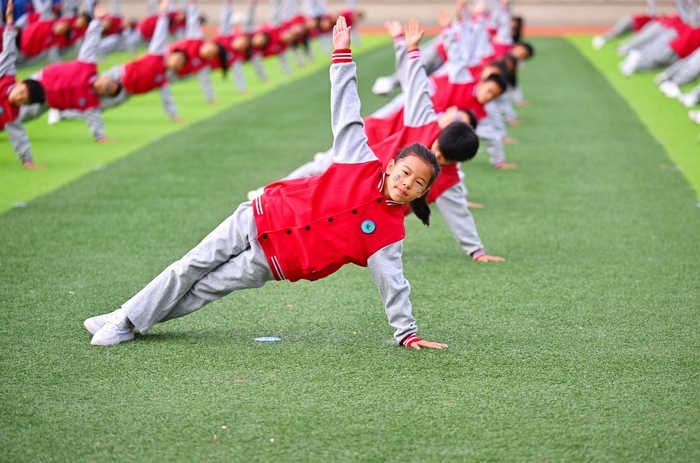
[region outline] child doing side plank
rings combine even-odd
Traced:
[[[331,116],[334,141],[335,163],[326,173],[312,178],[272,183],[255,202],[245,202],[227,219],[184,257],[167,268],[142,290],[113,313],[87,319],[83,325],[93,334],[92,345],[111,345],[134,339],[134,328],[144,334],[157,323],[186,315],[236,290],[259,287],[272,280],[315,280],[326,277],[348,263],[368,267],[378,287],[395,339],[404,346],[418,349],[422,347],[442,349],[447,345],[419,339],[409,300],[410,286],[403,275],[401,255],[405,233],[404,214],[409,207],[427,226],[430,213],[424,199],[441,169],[434,154],[422,145],[411,145],[385,168],[367,145],[361,118],[355,66],[350,53],[350,31],[341,15],[333,31],[334,54],[331,69]]]

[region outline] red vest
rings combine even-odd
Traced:
[[[694,52],[700,45],[700,28],[690,28],[685,31],[680,33],[678,37],[671,41],[669,45],[677,54],[681,59],[686,57]]]
[[[364,119],[365,127],[365,132],[368,138],[368,144],[371,146],[382,141],[391,136],[399,132],[403,127],[404,108],[402,107],[396,111],[382,118],[376,118],[369,116]]]
[[[37,21],[26,26],[22,31],[20,39],[20,50],[26,58],[38,55],[45,50],[55,45],[63,46],[65,38],[54,35],[53,30],[54,21]]]
[[[448,189],[461,182],[459,175],[458,163],[454,163],[447,165],[442,165],[440,173],[434,182],[428,194],[427,201],[430,204],[436,201],[436,199],[442,195]]]
[[[385,176],[381,161],[375,160],[359,164],[334,164],[323,174],[306,178],[277,182],[267,186],[262,196],[253,202],[258,238],[275,278],[296,281],[300,279],[316,280],[332,274],[345,264],[351,263],[366,267],[368,258],[384,247],[401,240],[405,237],[404,216],[407,206],[395,203],[384,198],[381,191]]]
[[[474,94],[476,83],[460,84],[451,83],[447,80],[447,76],[441,76],[435,79],[438,86],[436,91],[432,98],[434,108],[437,113],[443,112],[448,108],[452,106],[456,106],[460,109],[473,111],[477,120],[483,119],[486,115],[483,105],[478,102]]]
[[[4,129],[5,125],[15,121],[19,115],[19,107],[10,104],[9,99],[9,91],[16,81],[14,74],[0,77],[0,129]]]
[[[245,52],[236,51],[232,48],[231,44],[238,34],[232,34],[234,35],[221,36],[221,35],[213,37],[212,40],[221,45],[225,48],[227,56],[227,67],[231,67],[236,61],[245,61]],[[221,69],[221,64],[217,56],[209,62],[211,69]]]
[[[169,52],[178,51],[182,51],[186,54],[188,58],[185,64],[177,74],[182,77],[197,73],[198,72],[205,67],[209,65],[209,61],[202,59],[199,55],[199,51],[204,41],[200,39],[184,39],[170,46]]]
[[[97,76],[97,64],[77,61],[53,64],[46,67],[41,71],[40,81],[46,92],[46,102],[50,107],[61,110],[70,109],[84,110],[100,107],[100,99],[92,89],[92,84]]]
[[[140,58],[125,65],[122,80],[122,84],[128,93],[133,95],[142,94],[163,86],[168,82],[163,55],[146,54]]]

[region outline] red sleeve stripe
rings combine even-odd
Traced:
[[[481,249],[476,251],[471,255],[474,260],[475,260],[484,255],[485,255],[485,252]]]
[[[332,55],[332,64],[343,63],[348,63],[352,62],[352,55],[350,49],[340,49],[334,51]]]
[[[402,33],[402,35],[399,35],[393,38],[394,43],[397,44],[404,42],[405,42],[405,37]]]
[[[422,339],[418,337],[415,333],[413,333],[404,338],[401,344],[406,347],[410,347],[417,342],[421,341]]]
[[[420,50],[418,49],[414,49],[416,50],[412,50],[408,51],[407,56],[409,60],[418,59],[421,57]]]

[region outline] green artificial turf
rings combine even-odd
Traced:
[[[207,104],[197,78],[174,83],[171,88],[182,122],[172,123],[163,111],[159,92],[154,92],[132,98],[122,106],[105,111],[103,115],[107,135],[113,142],[106,144],[95,143],[84,121],[65,121],[53,126],[47,125],[45,115],[26,124],[36,163],[46,165],[46,171],[28,171],[22,168],[4,131],[0,131],[0,213],[16,206],[23,206],[33,199],[92,171],[104,169],[106,165],[154,142],[165,136],[176,132],[197,122],[203,121],[233,106],[249,101],[286,83],[300,79],[327,66],[329,58],[314,45],[315,60],[300,68],[292,55],[288,56],[293,72],[289,75],[283,74],[276,60],[266,61],[264,66],[270,78],[266,83],[260,81],[250,64],[243,66],[248,90],[243,95],[236,90],[230,74],[224,79],[219,72],[213,72],[211,78],[215,88],[216,104]],[[106,60],[99,64],[102,71],[134,58],[126,52],[108,54]],[[355,52],[362,53],[387,43],[388,39],[382,36],[366,37]],[[19,77],[27,77],[41,69],[45,63],[19,69]]]
[[[495,171],[482,153],[465,167],[471,199],[487,206],[473,212],[488,252],[508,258],[504,264],[477,264],[462,254],[436,211],[430,229],[409,216],[403,262],[421,335],[451,345],[445,351],[413,351],[395,346],[377,291],[366,269],[348,267],[319,282],[277,283],[231,295],[192,315],[157,326],[148,334],[114,348],[94,348],[81,322],[87,317],[114,309],[229,215],[250,189],[277,179],[331,143],[326,70],[286,85],[163,139],[32,202],[30,206],[0,215],[0,382],[0,461],[216,461],[267,462],[660,461],[699,461],[700,410],[699,217],[692,190],[677,171],[659,168],[669,157],[610,84],[566,39],[535,39],[538,54],[520,76],[530,106],[519,111],[523,125],[510,131],[521,143],[508,148],[509,160],[520,164],[517,171]],[[392,68],[392,52],[389,47],[357,57],[364,114],[386,101],[368,93],[374,78]],[[279,336],[280,343],[254,343],[256,336]]]
[[[606,78],[637,114],[641,121],[645,124],[657,143],[661,144],[670,157],[671,165],[666,164],[661,168],[670,168],[682,171],[685,177],[697,192],[697,197],[700,198],[700,140],[698,136],[700,127],[688,118],[688,109],[676,99],[670,99],[658,90],[658,86],[653,83],[653,76],[663,70],[640,72],[628,77],[624,76],[619,70],[618,65],[623,59],[614,51],[621,40],[609,43],[601,51],[592,49],[590,36],[573,36],[568,39]],[[683,87],[684,91],[690,90],[695,84],[691,83]]]

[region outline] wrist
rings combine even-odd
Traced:
[[[411,347],[416,343],[420,341],[422,341],[423,340],[414,333],[407,335],[401,342],[402,345],[406,347]]]
[[[483,249],[478,249],[480,250],[474,251],[471,255],[471,256],[475,261],[484,256],[485,254],[485,253]]]
[[[337,49],[333,51],[332,58],[332,63],[335,64],[344,63],[348,63],[352,62],[352,56],[350,48],[343,48],[341,49]]]

